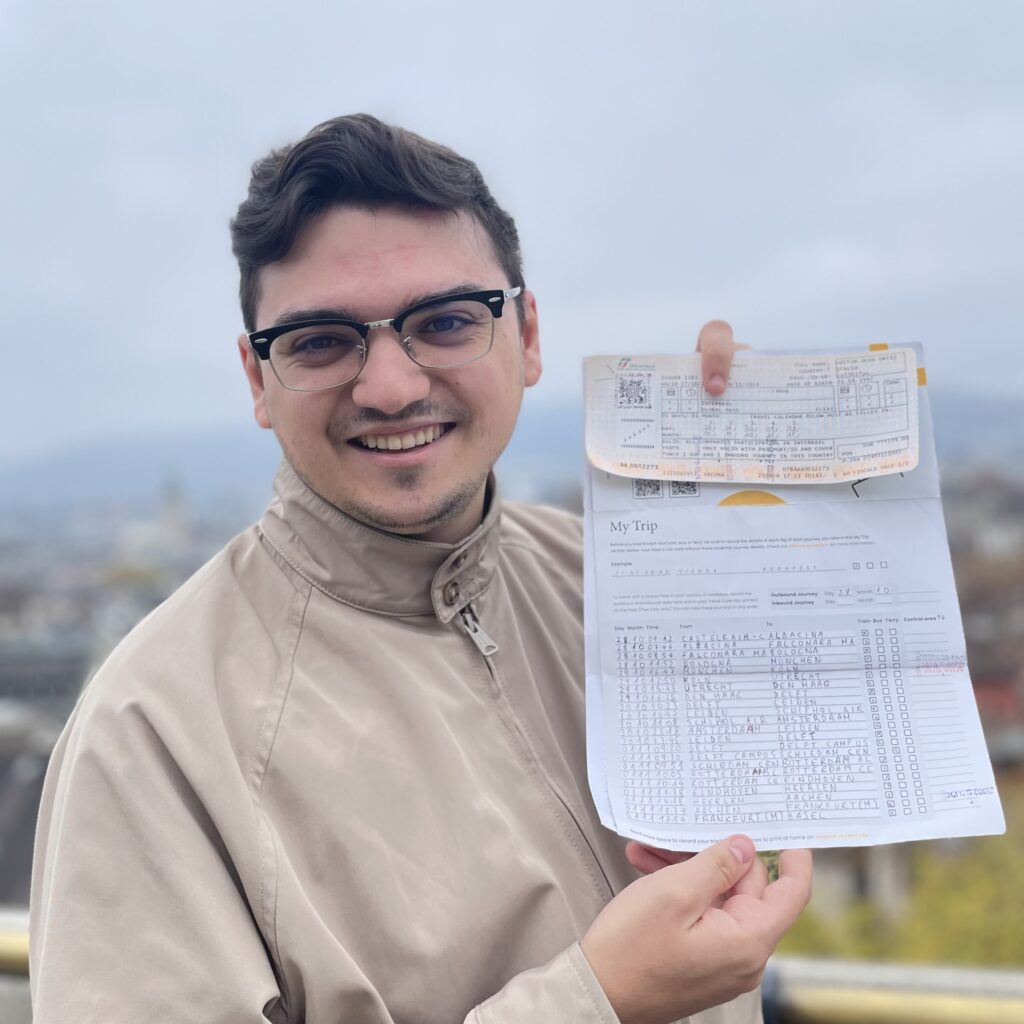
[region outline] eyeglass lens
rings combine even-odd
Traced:
[[[353,379],[358,373],[365,359],[366,344],[358,331],[349,327],[325,324],[303,327],[277,337],[270,348],[270,361],[281,383],[294,390],[313,391],[337,387]],[[478,359],[489,351],[493,339],[494,319],[490,308],[480,301],[451,299],[420,310],[408,316],[402,324],[400,335],[407,353],[414,361],[426,367],[440,368],[456,366]]]

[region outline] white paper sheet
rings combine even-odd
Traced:
[[[665,848],[696,849],[741,830],[764,848],[845,846],[1003,832],[1005,827],[965,662],[965,647],[942,516],[926,388],[919,386],[920,462],[914,471],[837,485],[740,488],[734,485],[629,479],[588,466],[585,493],[588,760],[592,792],[604,823],[621,834]]]

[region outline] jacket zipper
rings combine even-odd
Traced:
[[[614,889],[585,831],[570,806],[548,776],[514,713],[511,713],[511,720],[520,741],[529,755],[544,784],[556,800],[575,827],[610,895],[614,895]],[[463,607],[459,613],[463,627],[479,651],[486,659],[498,651],[498,645],[483,628],[471,603]],[[489,660],[487,666],[493,682],[498,683],[495,667]]]
[[[484,630],[471,604],[468,604],[459,612],[463,626],[478,649],[484,657],[490,657],[498,651],[498,645]]]

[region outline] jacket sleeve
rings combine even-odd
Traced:
[[[475,1008],[463,1024],[534,1024],[539,1021],[567,1024],[618,1024],[618,1019],[577,943],[561,953],[543,967],[522,973],[511,979],[500,992]],[[707,1009],[688,1018],[689,1024],[763,1024],[760,988],[725,1004]]]
[[[45,783],[36,838],[30,910],[30,974],[35,1024],[109,1024],[181,1020],[237,1024],[285,1021],[276,978],[256,920],[259,914],[243,884],[223,831],[213,822],[226,812],[201,798],[204,780],[223,788],[236,824],[253,840],[244,783],[225,779],[223,765],[199,751],[187,760],[187,770],[176,755],[182,744],[203,747],[195,737],[159,735],[137,706],[91,708],[87,692],[53,752]]]
[[[539,1021],[556,1021],[560,1024],[618,1024],[618,1019],[577,943],[561,953],[543,967],[524,972],[511,979],[500,992],[475,1008],[466,1019],[465,1024],[526,1024]]]

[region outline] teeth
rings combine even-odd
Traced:
[[[427,428],[420,429],[403,435],[362,435],[359,439],[363,446],[372,449],[396,451],[409,449],[433,442],[444,434],[444,427],[435,424]]]

